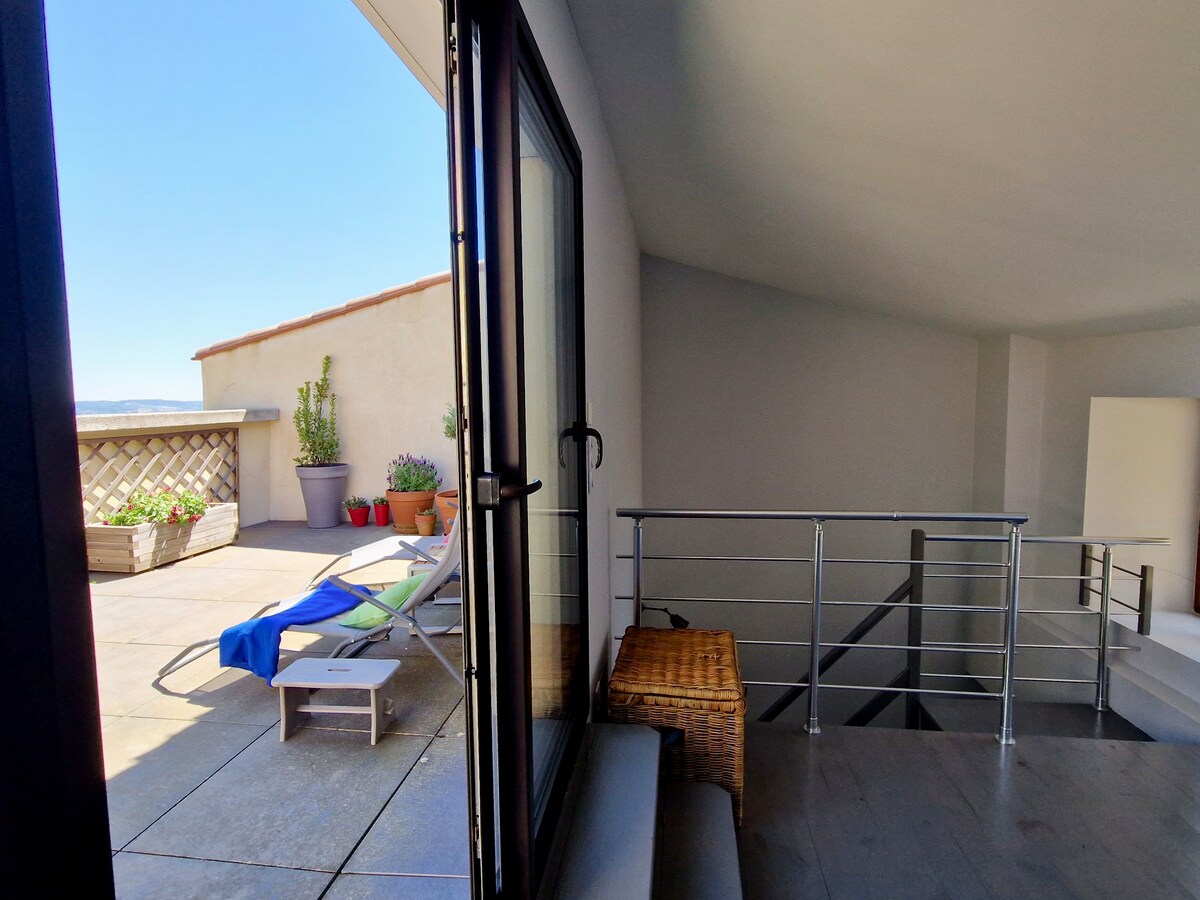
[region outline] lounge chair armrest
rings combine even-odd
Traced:
[[[399,541],[400,547],[404,548],[418,557],[428,562],[436,564],[439,560],[435,557],[423,551],[416,546],[403,541]]]
[[[373,595],[359,586],[348,582],[337,576],[329,576],[328,581],[341,589],[346,591],[362,601],[370,604],[385,612],[391,617],[397,616],[397,610],[380,601]]]

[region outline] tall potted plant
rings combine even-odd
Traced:
[[[395,531],[402,534],[417,534],[415,519],[417,513],[430,507],[436,491],[442,480],[438,474],[435,465],[427,459],[404,453],[389,464],[387,496]]]
[[[442,522],[444,533],[449,535],[455,517],[458,511],[459,492],[456,488],[437,492],[435,496],[435,504]],[[442,420],[443,424],[443,433],[448,440],[455,441],[457,436],[457,412],[455,407],[448,403]]]
[[[300,445],[300,455],[294,459],[305,505],[308,527],[325,528],[339,525],[349,465],[339,462],[340,446],[336,428],[336,394],[330,390],[329,376],[331,357],[327,355],[322,360],[321,377],[315,382],[306,381],[298,390],[298,403],[293,419]]]

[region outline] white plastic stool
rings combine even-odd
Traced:
[[[394,702],[389,688],[401,661],[392,659],[335,659],[303,658],[294,662],[272,680],[272,685],[280,689],[280,740],[285,741],[297,728],[297,713],[335,713],[371,716],[371,744],[376,745],[388,721],[394,716]],[[306,702],[313,691],[322,688],[367,690],[370,694],[368,704],[356,706],[311,704]]]

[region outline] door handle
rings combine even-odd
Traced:
[[[587,437],[594,437],[597,442],[597,457],[594,469],[599,469],[602,464],[604,452],[604,444],[602,434],[596,429],[587,425],[584,429],[585,441]]]
[[[512,484],[502,485],[500,476],[494,473],[485,472],[476,479],[476,500],[481,507],[487,509],[495,509],[499,507],[501,499],[518,499],[534,493],[542,488],[542,482],[536,479],[527,484]]]
[[[537,478],[527,484],[521,485],[510,484],[501,486],[499,493],[501,499],[516,499],[528,496],[540,490],[543,486],[542,482]]]
[[[583,441],[590,437],[597,439],[598,451],[595,469],[600,469],[603,459],[603,438],[599,431],[592,427],[576,424],[562,431],[559,436],[558,445],[558,456],[561,469],[567,467],[566,459],[564,454],[563,445],[568,438],[582,436]]]

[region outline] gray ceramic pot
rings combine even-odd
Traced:
[[[345,497],[346,482],[350,465],[342,463],[320,466],[296,466],[296,473],[299,478],[305,506],[308,526],[312,528],[324,528],[338,526],[341,522],[342,501]]]

